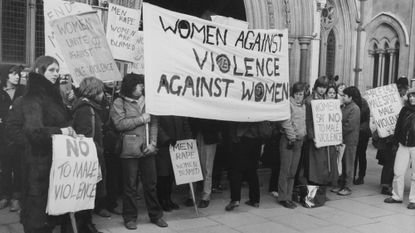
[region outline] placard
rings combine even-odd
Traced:
[[[140,31],[136,34],[138,35],[137,39],[137,43],[138,48],[135,54],[133,62],[129,68],[128,72],[131,73],[142,74],[146,73],[144,71],[144,35],[142,31]]]
[[[76,212],[82,210],[93,209],[95,200],[96,190],[96,184],[101,180],[101,173],[97,156],[96,148],[92,138],[75,138],[63,135],[52,135],[53,150],[53,154],[49,185],[47,207],[46,212],[50,215],[59,215],[70,212]]]
[[[311,103],[313,117],[314,131],[315,136],[314,141],[317,148],[334,145],[338,145],[343,142],[342,133],[342,114],[340,106],[340,100],[336,99],[332,99],[328,100],[312,100]]]
[[[138,44],[138,36],[141,14],[141,9],[133,9],[121,6],[115,4],[109,3],[108,10],[108,20],[106,34],[107,40],[112,53],[115,59],[127,61],[134,62],[136,55],[139,51]]]
[[[80,83],[84,78],[93,76],[104,81],[121,81],[121,75],[111,53],[107,42],[102,24],[96,12],[89,12],[85,13],[63,17],[52,21],[51,22],[51,26],[56,38],[70,73],[75,83]]]
[[[175,146],[170,146],[170,154],[173,168],[176,182],[177,185],[195,182],[198,181],[203,180],[203,177],[199,157],[198,153],[196,140],[191,139],[187,140],[183,140],[177,141]]]
[[[61,74],[69,74],[69,71],[67,67],[63,56],[57,43],[54,33],[51,28],[50,23],[53,20],[63,17],[67,16],[81,13],[85,12],[89,12],[93,10],[90,5],[77,2],[73,2],[58,0],[43,0],[44,11],[44,15],[45,51],[45,55],[51,56],[58,60]]]
[[[288,61],[288,30],[252,30],[237,28],[166,10],[148,3],[143,3],[145,83],[146,95],[146,110],[150,113],[156,115],[171,115],[211,119],[250,122],[270,120],[275,121],[285,120],[290,117]]]
[[[403,106],[396,84],[391,84],[389,85],[383,86],[372,89],[366,91],[364,98],[367,100],[376,129],[378,133],[379,137],[383,138],[394,134],[395,128],[400,111]]]

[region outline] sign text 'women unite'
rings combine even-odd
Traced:
[[[222,120],[243,121],[285,120],[290,117],[289,97],[288,54],[288,35],[287,30],[251,30],[237,28],[166,10],[144,2],[143,7],[146,104],[149,113],[157,115],[173,115]]]

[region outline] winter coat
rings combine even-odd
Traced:
[[[23,85],[17,85],[15,91],[13,98],[10,98],[9,94],[4,90],[0,88],[0,144],[5,145],[3,146],[9,145],[12,141],[8,139],[8,136],[6,136],[6,124],[12,105],[15,101],[17,99],[24,94],[25,88]]]
[[[30,151],[24,162],[28,166],[24,169],[27,175],[24,179],[26,189],[23,195],[23,208],[21,214],[21,221],[25,227],[32,228],[40,228],[50,226],[55,226],[57,218],[50,216],[45,213],[48,195],[49,181],[49,176],[52,160],[52,134],[61,134],[61,128],[67,127],[71,125],[70,116],[61,99],[58,86],[52,84],[42,75],[32,73],[28,75],[30,76],[27,88],[27,93],[22,97],[21,108],[23,120],[23,131],[30,145]]]
[[[290,101],[291,119],[282,122],[281,125],[282,129],[286,136],[289,141],[301,140],[305,137],[306,133],[305,112],[305,105],[303,104],[298,104],[291,96]]]
[[[352,101],[351,103],[345,104],[342,107],[342,123],[343,143],[347,146],[357,146],[359,140],[360,120],[360,108]]]
[[[169,147],[171,143],[179,140],[192,139],[193,137],[188,120],[189,119],[185,117],[173,116],[158,116],[158,146],[159,150],[156,159],[157,172],[158,176],[169,176],[173,174],[170,156]]]
[[[360,110],[360,134],[368,135],[369,136],[371,135],[370,124],[370,109],[367,101],[365,100],[367,99],[362,98],[362,106]]]
[[[415,106],[413,106],[405,105],[401,110],[399,114],[395,130],[395,132],[394,136],[395,140],[405,146],[410,147],[415,147]]]
[[[141,116],[145,111],[145,102],[144,95],[137,100],[125,97],[115,99],[110,111],[110,115],[114,124],[116,128],[121,134],[143,136],[144,142],[146,142],[146,129],[145,124]],[[151,120],[149,126],[149,143],[157,146],[157,137],[158,133],[157,131],[158,125],[156,116],[151,116]],[[134,157],[122,157],[125,158],[137,158],[140,156],[138,154]]]
[[[326,147],[316,148],[314,141],[315,136],[314,131],[314,126],[312,110],[311,103],[312,100],[324,99],[325,97],[314,92],[305,100],[306,112],[306,128],[308,141],[305,144],[306,150],[309,154],[305,156],[308,163],[308,179],[314,183],[323,185],[328,183],[329,179],[328,162],[329,164],[328,155],[330,152],[330,147]]]

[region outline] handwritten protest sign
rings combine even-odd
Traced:
[[[54,33],[51,28],[50,23],[53,20],[63,17],[80,13],[92,11],[91,5],[76,2],[72,2],[59,0],[43,0],[44,10],[44,20],[45,44],[45,55],[49,55],[57,59],[59,63],[60,67],[60,74],[69,74],[69,71],[67,67],[63,56],[57,43]]]
[[[71,75],[73,79],[76,83],[80,83],[83,78],[93,76],[105,81],[121,81],[121,75],[113,58],[107,42],[102,24],[95,12],[89,12],[76,15],[67,16],[51,21],[51,26]]]
[[[137,49],[133,62],[129,68],[128,73],[144,74],[144,43],[143,45],[144,39],[143,37],[144,35],[142,31],[140,31],[136,34],[138,35],[137,40]]]
[[[315,136],[314,140],[317,148],[334,145],[338,145],[343,142],[342,135],[342,113],[340,107],[340,101],[337,99],[333,99],[331,100],[312,100],[311,103],[313,118],[314,128],[314,132]]]
[[[100,170],[98,161],[96,148],[92,138],[77,138],[61,135],[53,135],[53,157],[50,175],[47,208],[46,212],[50,215],[58,215],[70,212],[74,212],[87,209],[93,209],[94,205],[96,190],[96,185],[100,179]]]
[[[196,140],[179,140],[174,147],[170,145],[170,154],[173,168],[176,182],[177,185],[195,182],[198,181],[203,180],[203,178],[197,147]]]
[[[364,97],[367,101],[377,129],[378,135],[382,138],[389,136],[394,134],[394,132],[398,116],[400,111],[403,106],[396,84],[389,85],[378,87],[373,89],[367,90]]]
[[[133,62],[135,57],[138,52],[138,31],[140,23],[141,9],[139,10],[129,8],[110,3],[109,2],[108,11],[108,15],[107,32],[106,36],[112,53],[115,59]]]
[[[289,99],[288,52],[288,30],[248,30],[219,24],[194,17],[166,10],[147,3],[143,3],[144,42],[146,103],[146,107],[149,113],[157,115],[173,115],[212,119],[238,121],[259,121],[270,120],[274,121],[288,119],[290,115]]]

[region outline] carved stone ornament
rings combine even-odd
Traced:
[[[333,0],[328,0],[326,6],[321,11],[321,26],[322,30],[326,30],[327,31],[331,29],[337,21],[337,11],[334,3]]]

